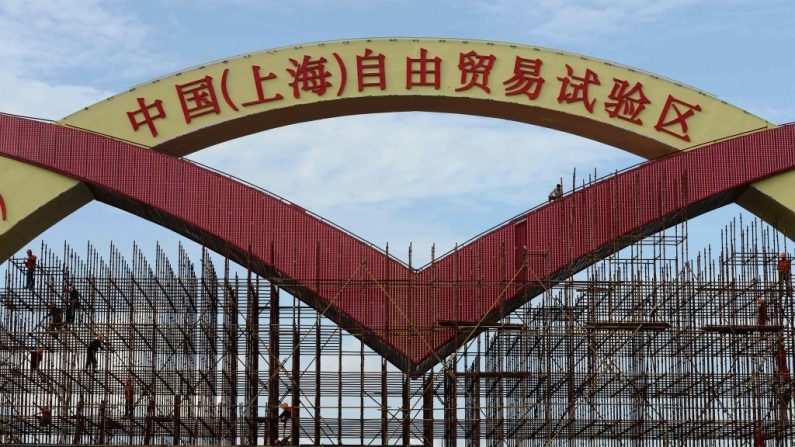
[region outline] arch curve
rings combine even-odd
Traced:
[[[173,155],[184,155],[208,146],[255,132],[304,121],[353,114],[402,111],[450,112],[501,118],[553,128],[601,141],[647,158],[651,158],[737,135],[774,127],[771,123],[690,87],[639,70],[580,55],[530,46],[469,40],[400,38],[396,39],[365,39],[307,44],[262,51],[207,64],[159,78],[89,106],[64,118],[59,124],[121,139]],[[92,199],[84,185],[46,170],[25,168],[22,174],[19,164],[0,157],[0,190],[10,208],[8,220],[0,223],[0,258],[5,258],[41,232]],[[750,188],[738,202],[787,234],[795,238],[795,201],[785,194],[795,182],[795,174],[785,174]],[[36,197],[29,193],[35,184]]]
[[[795,168],[795,124],[728,140],[646,163],[533,210],[489,232],[453,253],[422,269],[412,270],[358,239],[322,221],[301,208],[190,163],[114,139],[64,127],[6,115],[0,117],[0,155],[60,173],[84,183],[94,198],[144,217],[229,256],[286,289],[352,333],[404,371],[417,375],[433,366],[475,332],[481,324],[496,321],[544,290],[545,286],[565,278],[639,238],[734,201],[749,184]],[[149,166],[147,183],[117,170],[118,166]],[[406,286],[387,289],[381,285],[388,281]],[[529,253],[544,253],[542,257],[529,257]],[[458,287],[462,284],[480,284],[476,287]]]

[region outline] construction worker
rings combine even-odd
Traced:
[[[40,407],[42,415],[39,418],[40,426],[43,427],[49,426],[52,422],[52,411],[50,405],[45,405]]]
[[[124,389],[125,401],[125,417],[132,418],[134,417],[134,389],[132,380],[129,376],[126,380]]]
[[[82,436],[86,431],[86,423],[84,414],[84,399],[81,393],[76,408],[75,416],[76,422],[75,434],[74,435],[73,444],[79,444]]]
[[[65,290],[68,294],[68,299],[66,309],[66,324],[73,324],[75,320],[75,315],[76,311],[80,306],[80,296],[74,285],[69,285]]]
[[[153,436],[154,419],[155,411],[155,403],[154,399],[150,397],[149,403],[148,403],[146,411],[147,415],[145,425],[145,434],[144,445],[149,445]]]
[[[49,316],[51,320],[50,324],[47,330],[49,332],[54,336],[57,337],[57,333],[62,329],[63,325],[63,309],[56,306],[55,302],[49,302]]]
[[[792,296],[791,269],[791,261],[786,252],[781,252],[777,266],[778,276],[778,286],[780,295],[786,289],[788,296]]]
[[[44,350],[42,346],[38,346],[35,350],[31,351],[31,360],[30,362],[31,370],[38,370],[40,364],[43,359],[43,354]]]
[[[758,312],[758,317],[757,326],[765,326],[767,322],[767,305],[766,301],[764,297],[760,297],[758,301],[759,305]]]
[[[557,184],[555,188],[549,193],[548,197],[548,201],[551,202],[556,200],[562,197],[563,193],[562,185],[561,184]]]
[[[35,285],[35,280],[34,275],[37,264],[37,257],[33,253],[31,249],[28,249],[26,253],[27,253],[27,257],[24,262],[26,269],[26,286],[29,290],[33,290]]]
[[[757,422],[754,427],[754,447],[765,447],[765,442],[770,439],[774,439],[774,437],[769,435],[763,435],[760,424]]]
[[[91,365],[95,371],[98,366],[98,361],[96,356],[98,351],[103,347],[103,335],[98,335],[95,340],[90,343],[87,348],[86,364],[85,369],[89,369]]]
[[[282,402],[280,405],[283,410],[279,417],[279,421],[283,422],[283,426],[286,426],[287,422],[293,418],[294,414],[294,410],[287,402]]]

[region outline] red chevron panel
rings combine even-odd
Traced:
[[[4,114],[0,118],[0,154],[71,176],[88,184],[99,200],[130,211],[174,230],[253,269],[304,300],[349,331],[361,334],[366,343],[405,371],[420,372],[434,365],[468,336],[471,329],[455,328],[443,322],[475,323],[496,321],[550,285],[648,234],[733,201],[738,190],[760,179],[795,168],[795,126],[786,126],[725,141],[638,166],[538,208],[491,231],[419,271],[410,271],[405,265],[359,239],[292,204],[194,164],[99,135]]]

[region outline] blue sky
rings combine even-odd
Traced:
[[[0,111],[56,119],[116,92],[185,67],[252,51],[315,41],[373,37],[449,37],[511,42],[564,50],[618,62],[689,84],[776,123],[795,121],[795,56],[795,3],[788,1],[702,0],[539,1],[513,0],[431,2],[427,1],[231,1],[189,0],[131,1],[1,1],[0,8]],[[572,171],[605,173],[637,163],[639,158],[581,138],[528,125],[483,118],[422,113],[402,113],[340,118],[291,126],[232,141],[193,155],[194,159],[247,180],[305,206],[381,246],[389,241],[392,251],[403,258],[409,241],[415,244],[416,263],[427,261],[434,241],[439,253],[495,224],[542,201],[559,178],[571,179]],[[134,240],[149,248],[158,240],[172,253],[180,237],[123,212],[93,202],[40,236],[57,248],[65,239],[80,247],[89,239],[104,248],[111,239],[128,248]],[[733,205],[694,221],[689,233],[701,243],[741,210]]]

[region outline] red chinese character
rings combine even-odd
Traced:
[[[294,98],[300,98],[300,90],[306,91],[310,91],[320,96],[324,95],[328,87],[332,85],[327,79],[332,76],[325,68],[326,59],[322,57],[316,60],[312,60],[309,55],[305,55],[301,63],[291,58],[290,61],[296,69],[287,69],[288,73],[293,77],[293,81],[287,85],[293,86]]]
[[[203,78],[188,83],[175,86],[179,97],[186,123],[190,123],[194,119],[201,116],[214,113],[217,114],[221,111],[216,97],[211,76],[208,75]]]
[[[433,86],[437,91],[440,87],[441,67],[441,58],[437,57],[430,59],[427,58],[427,49],[421,48],[419,60],[407,57],[407,75],[406,88],[410,89],[414,86]],[[414,67],[418,64],[418,68]],[[416,80],[414,75],[417,75]]]
[[[1,216],[3,222],[7,220],[6,209],[5,203],[3,198],[1,194],[0,197],[0,218]]]
[[[567,77],[557,77],[562,83],[560,92],[557,101],[561,103],[565,102],[569,104],[576,102],[582,102],[589,113],[593,113],[593,108],[595,100],[589,101],[588,90],[590,85],[601,85],[597,74],[590,69],[586,69],[584,77],[575,76],[572,67],[566,63]]]
[[[282,95],[278,93],[271,97],[266,97],[264,91],[263,82],[278,77],[272,72],[270,72],[266,75],[261,75],[260,71],[261,67],[257,65],[253,65],[252,70],[258,99],[247,102],[241,104],[245,107],[284,99]]]
[[[539,59],[528,59],[516,56],[513,74],[511,78],[502,83],[507,86],[505,90],[506,96],[510,96],[522,94],[526,95],[531,100],[536,99],[539,95],[542,87],[545,81],[540,75],[540,69],[543,62]]]
[[[470,89],[474,86],[478,87],[490,94],[490,89],[488,86],[488,79],[491,70],[497,58],[492,54],[485,56],[480,55],[473,51],[466,53],[460,53],[459,65],[458,66],[461,72],[461,81],[462,87],[456,88],[455,91],[462,91]]]
[[[128,117],[135,132],[144,124],[148,127],[153,137],[157,137],[158,133],[154,124],[154,120],[164,118],[166,114],[162,105],[162,102],[159,98],[152,103],[147,105],[142,97],[138,97],[137,102],[140,108],[135,111],[127,112]],[[154,114],[149,111],[154,109],[155,113]],[[141,115],[141,120],[137,117]]]
[[[358,91],[361,92],[366,87],[378,87],[382,90],[386,89],[385,68],[385,56],[382,54],[374,55],[371,49],[367,48],[363,56],[357,56]],[[365,78],[373,79],[365,82]]]
[[[629,81],[613,78],[614,85],[608,98],[616,102],[605,102],[605,109],[611,118],[619,118],[642,126],[642,121],[638,117],[641,112],[645,109],[645,105],[650,103],[642,90],[643,86],[640,82],[636,82],[632,88],[629,88]]]
[[[669,94],[658,121],[654,128],[658,131],[664,132],[688,142],[690,141],[690,137],[687,135],[688,131],[687,119],[694,115],[696,111],[701,112],[701,105],[692,105],[678,99]],[[676,116],[668,120],[668,115],[672,110]],[[679,129],[671,130],[670,127],[679,124]]]

